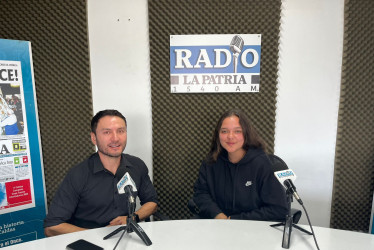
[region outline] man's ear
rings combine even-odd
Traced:
[[[92,143],[96,146],[97,145],[96,142],[96,136],[92,131],[91,133],[91,139]]]

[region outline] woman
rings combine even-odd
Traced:
[[[198,179],[194,186],[194,200],[200,211],[200,215],[206,218],[225,219],[272,220],[283,220],[288,212],[285,191],[275,177],[269,160],[265,152],[265,144],[258,135],[255,129],[245,114],[238,110],[229,110],[222,115],[217,124],[213,137],[210,151],[201,166]]]

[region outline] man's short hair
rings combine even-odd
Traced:
[[[95,135],[96,133],[96,131],[97,125],[100,119],[105,116],[116,116],[122,118],[124,121],[126,126],[127,126],[127,122],[126,119],[119,111],[111,109],[106,109],[108,110],[104,110],[100,111],[92,118],[91,123],[91,133],[92,131]]]

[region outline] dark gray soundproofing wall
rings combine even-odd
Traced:
[[[34,72],[43,158],[45,180],[48,203],[50,202],[58,186],[68,169],[82,160],[95,150],[90,141],[90,122],[92,115],[92,103],[89,59],[86,0],[67,1],[61,1],[41,0],[37,1],[21,0],[13,0],[11,1],[0,1],[0,38],[31,41]]]
[[[182,219],[191,217],[186,206],[187,202],[192,196],[194,183],[197,177],[201,161],[207,153],[214,127],[221,113],[230,108],[239,108],[247,113],[268,145],[269,152],[273,152],[276,101],[279,29],[281,4],[280,0],[265,1],[259,0],[228,0],[224,1],[214,0],[188,0],[184,1],[162,0],[148,0],[149,18],[151,81],[153,139],[153,163],[154,183],[160,198],[161,212],[169,216],[173,219]],[[169,36],[183,34],[262,34],[260,93],[172,94],[170,93],[169,60]]]
[[[345,11],[344,48],[342,74],[341,97],[339,110],[338,131],[336,147],[335,168],[331,220],[331,227],[350,230],[368,232],[370,221],[374,183],[374,72],[373,68],[374,62],[374,1],[350,1],[345,1]]]

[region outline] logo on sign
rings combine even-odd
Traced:
[[[128,179],[127,175],[124,175],[121,181],[117,184],[117,188],[120,189],[121,189],[124,184],[124,183],[128,181]]]
[[[293,177],[295,176],[293,172],[291,171],[285,171],[281,173],[277,173],[277,176],[280,178]]]
[[[186,92],[259,92],[261,43],[261,35],[188,35],[186,36],[171,36],[170,55],[171,93]]]

